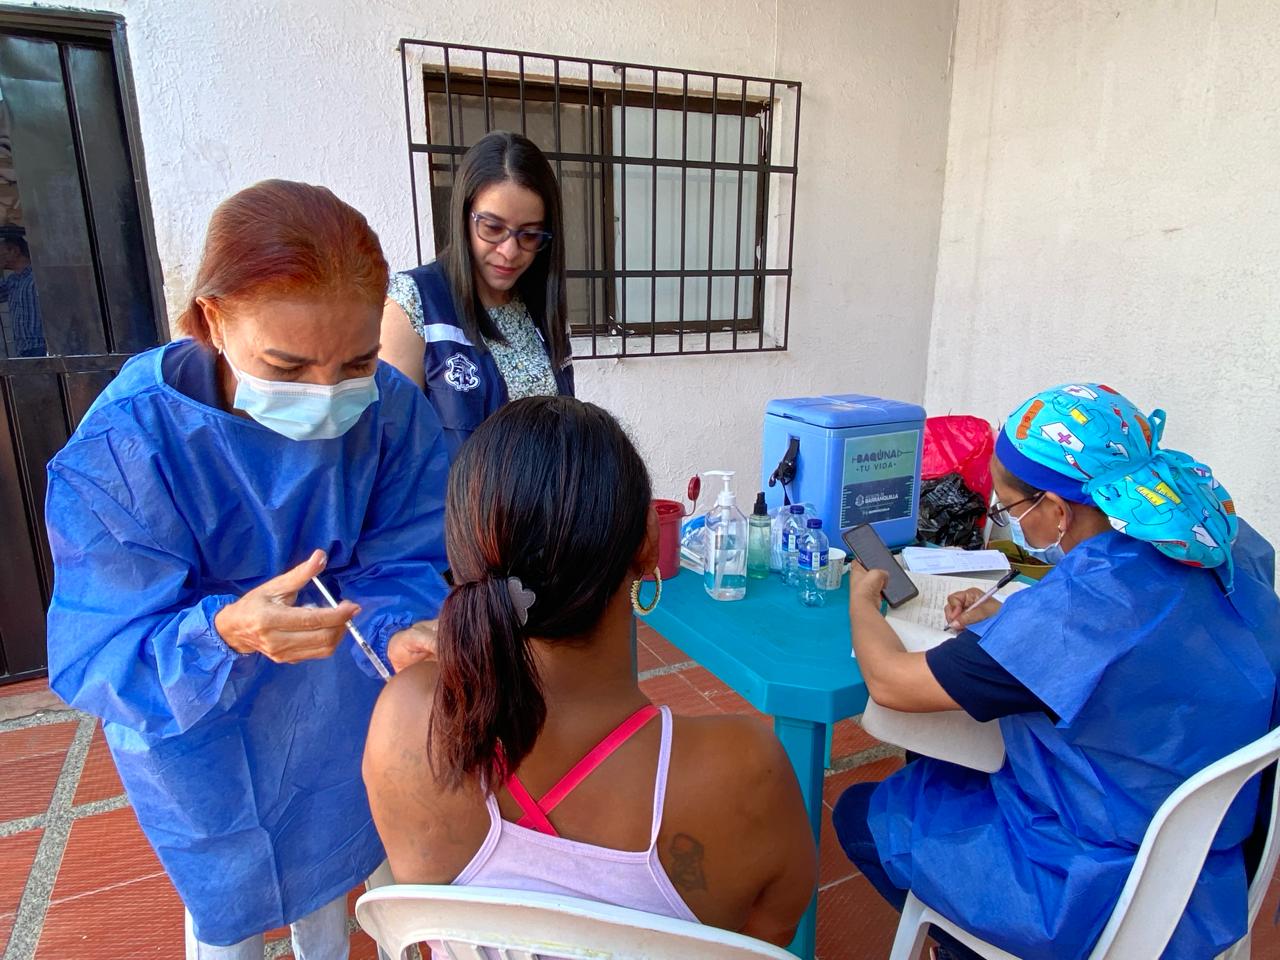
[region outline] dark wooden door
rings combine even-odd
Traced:
[[[60,449],[97,396],[130,355],[160,343],[165,335],[152,233],[147,211],[120,18],[4,13],[0,15],[0,331],[4,343],[0,353],[0,683],[42,674],[46,667],[45,617],[53,576],[43,517],[47,461]]]

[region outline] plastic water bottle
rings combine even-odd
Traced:
[[[826,593],[820,584],[829,559],[829,543],[822,529],[822,521],[818,518],[809,518],[807,522],[807,528],[800,541],[798,553],[798,583],[801,601],[807,606],[817,607],[826,604]]]
[[[792,504],[789,509],[789,514],[784,521],[782,533],[782,564],[781,575],[784,582],[791,586],[798,586],[798,564],[800,540],[805,534],[804,512],[805,508],[802,504]]]

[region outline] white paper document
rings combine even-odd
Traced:
[[[968,573],[983,572],[1005,572],[1011,568],[1007,556],[998,550],[978,550],[974,551],[946,548],[905,547],[901,554],[906,569],[913,572],[932,574]]]
[[[919,591],[919,595],[901,606],[887,612],[886,618],[897,630],[900,624],[907,623],[927,628],[938,633],[935,645],[949,636],[944,610],[948,598],[951,594],[976,587],[984,592],[994,585],[989,581],[951,576],[937,576],[908,571],[908,575]],[[1025,588],[1026,584],[1015,582],[1004,587],[997,595],[997,599],[1002,599],[1012,593]]]
[[[995,772],[1003,765],[1005,757],[1004,743],[998,721],[980,723],[960,710],[931,713],[906,713],[884,707],[873,699],[868,702],[861,722],[865,730],[878,739],[917,753],[941,759],[984,772]],[[908,572],[920,591],[918,597],[887,614],[886,618],[909,652],[924,652],[955,636],[947,630],[943,609],[949,594],[974,587],[987,591],[992,585],[991,581]],[[1010,583],[997,596],[1004,596],[1026,587],[1024,583]]]

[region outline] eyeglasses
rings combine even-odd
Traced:
[[[515,237],[519,248],[527,252],[536,252],[544,248],[552,238],[552,234],[548,231],[528,229],[511,229],[503,223],[479,213],[472,212],[470,216],[475,226],[476,234],[480,240],[495,246],[505,242],[509,237]]]
[[[998,500],[987,511],[988,518],[999,527],[1007,527],[1010,519],[1010,511],[1014,508],[1026,503],[1032,503],[1032,507],[1028,509],[1027,513],[1045,496],[1045,492],[1041,491],[1006,506],[1001,504]]]

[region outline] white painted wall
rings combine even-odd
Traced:
[[[1112,3],[1028,3],[1011,0],[962,0],[958,20],[946,182],[926,398],[930,412],[971,411],[998,419],[1034,390],[1071,378],[1108,381],[1144,408],[1164,407],[1169,416],[1165,445],[1189,451],[1214,467],[1245,515],[1274,542],[1280,534],[1273,490],[1280,471],[1280,422],[1274,415],[1280,382],[1280,7],[1272,0],[1120,0]]]
[[[923,397],[942,187],[950,80],[947,66],[956,0],[802,0],[785,4],[751,0],[608,0],[572,7],[557,0],[442,2],[438,0],[102,0],[98,6],[125,14],[168,303],[174,316],[197,266],[204,227],[218,200],[265,176],[325,183],[365,213],[378,230],[393,268],[413,266],[413,232],[397,39],[406,36],[801,80],[804,85],[790,351],[783,355],[582,362],[577,370],[581,396],[609,407],[632,427],[663,494],[682,492],[689,472],[721,466],[739,470],[741,500],[756,489],[763,406],[772,397],[839,391],[869,392],[917,402]]]

